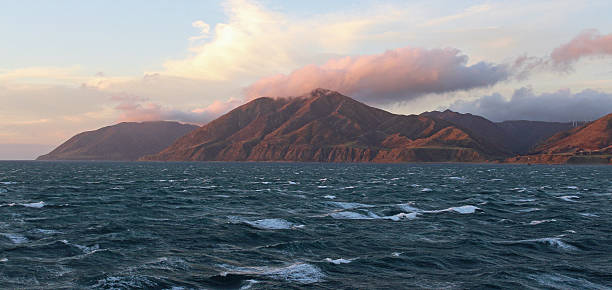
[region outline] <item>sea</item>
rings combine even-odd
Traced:
[[[495,165],[491,164],[332,164],[310,163],[238,163],[66,162],[0,161],[0,289],[367,289],[612,289],[612,166]]]

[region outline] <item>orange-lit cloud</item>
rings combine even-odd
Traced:
[[[247,88],[245,93],[248,97],[253,98],[264,96],[279,97],[300,95],[319,87],[338,91],[370,103],[385,104],[405,101],[424,95],[432,93],[443,93],[491,86],[508,78],[509,74],[507,66],[481,62],[471,65],[467,65],[468,57],[461,54],[459,50],[450,48],[429,50],[420,48],[405,47],[400,49],[390,50],[382,54],[366,55],[333,59],[320,66],[309,65],[294,71],[287,75],[277,75],[259,80]]]
[[[120,113],[118,121],[149,121],[168,120],[192,123],[200,124],[204,124],[225,113],[244,102],[240,100],[232,98],[226,101],[216,101],[205,107],[197,108],[187,111],[167,108],[159,104],[148,101],[147,99],[133,96],[115,96],[111,98],[114,101],[119,102],[115,108]]]
[[[602,35],[596,30],[585,30],[569,42],[553,50],[551,54],[551,59],[554,65],[566,68],[583,57],[592,56],[612,55],[612,34]]]

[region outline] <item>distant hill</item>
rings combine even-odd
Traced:
[[[180,161],[301,161],[336,162],[479,162],[506,157],[507,152],[483,138],[446,120],[414,115],[396,115],[364,104],[333,91],[318,89],[304,96],[284,99],[260,98],[239,107],[181,138],[160,153],[146,156],[141,160]]]
[[[603,163],[607,164],[612,163],[612,114],[607,115],[583,126],[559,133],[558,133],[544,141],[531,151],[529,155],[512,158],[507,161],[512,162],[559,163]]]
[[[429,117],[443,119],[470,131],[474,134],[476,134],[484,138],[489,142],[495,144],[502,149],[508,152],[508,153],[513,152],[511,144],[507,144],[507,137],[505,131],[497,124],[483,117],[466,113],[460,113],[449,110],[442,111],[444,112],[435,111],[422,113],[421,115]]]
[[[198,128],[198,126],[166,121],[157,121],[155,122],[125,122],[95,130],[81,133],[74,136],[49,153],[38,157],[37,160],[98,160],[121,161],[130,161],[137,160],[144,155],[156,153],[167,147],[180,137]]]
[[[571,123],[552,122],[518,120],[514,121],[507,121],[496,123],[504,132],[506,138],[505,142],[506,146],[516,153],[521,154],[525,154],[529,152],[541,142],[556,134],[573,128]]]
[[[443,119],[448,121],[481,136],[491,143],[497,144],[499,147],[515,154],[526,154],[540,142],[552,136],[557,133],[571,129],[572,123],[564,123],[518,120],[520,121],[507,121],[495,123],[483,117],[475,115],[459,113],[448,110],[441,112],[437,111],[427,112],[420,114],[425,116]]]

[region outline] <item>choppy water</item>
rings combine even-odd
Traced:
[[[0,288],[232,288],[439,288],[452,289],[502,287],[511,288],[609,289],[612,284],[612,167],[491,165],[408,165],[249,163],[158,163],[0,162]]]

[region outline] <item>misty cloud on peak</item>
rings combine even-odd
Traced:
[[[263,96],[274,97],[298,96],[320,87],[336,91],[371,104],[387,104],[404,102],[430,93],[443,93],[488,87],[507,79],[510,73],[507,65],[499,65],[486,62],[481,62],[471,65],[467,65],[468,57],[456,49],[451,48],[441,49],[429,49],[405,47],[387,51],[381,54],[350,56],[330,60],[322,65],[308,65],[294,71],[287,75],[281,74],[261,79],[245,89],[245,95],[251,99]]]

